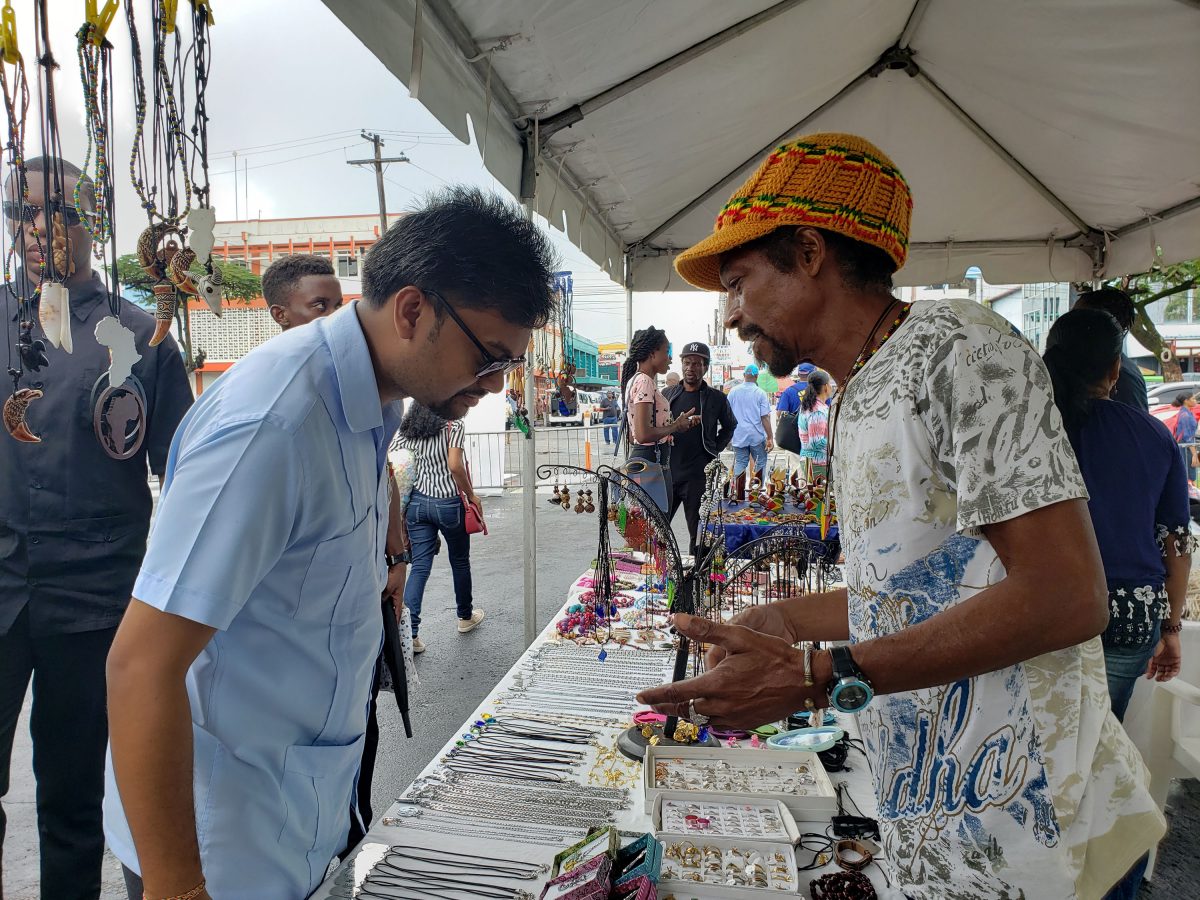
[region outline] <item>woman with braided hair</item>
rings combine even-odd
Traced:
[[[671,421],[669,403],[657,387],[657,377],[666,373],[671,362],[669,342],[664,331],[651,326],[635,333],[622,369],[622,388],[626,413],[626,441],[630,449],[627,457],[656,461],[663,467],[666,483],[666,496],[671,498],[670,452],[674,434],[690,429],[700,421],[694,407]]]

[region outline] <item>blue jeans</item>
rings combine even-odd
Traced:
[[[404,602],[410,611],[413,635],[417,636],[424,592],[431,570],[439,533],[444,537],[452,572],[458,619],[469,619],[473,613],[472,590],[472,578],[470,566],[470,538],[465,529],[462,500],[458,498],[432,498],[414,490],[406,514],[407,526],[412,545],[412,561],[404,592]]]
[[[1138,679],[1144,675],[1147,665],[1159,642],[1161,621],[1154,625],[1151,639],[1147,643],[1129,646],[1103,646],[1112,711],[1119,721],[1122,721]]]
[[[765,442],[747,447],[734,447],[735,460],[734,469],[734,477],[740,476],[747,471],[751,454],[754,458],[756,471],[762,474],[765,480],[768,457]]]
[[[1135,900],[1139,894],[1144,875],[1148,866],[1149,856],[1147,855],[1141,858],[1122,879],[1105,895],[1104,900]]]
[[[619,433],[618,423],[616,419],[604,419],[602,424],[604,425],[603,431],[605,444],[607,445],[616,443],[618,439]]]

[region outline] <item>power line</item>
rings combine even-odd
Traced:
[[[332,148],[288,159],[265,163],[254,166],[243,167],[239,170],[231,170],[223,172],[212,173],[213,177],[217,176],[233,174],[237,171],[243,172],[253,170],[282,165],[331,153],[350,149],[353,145],[346,145],[338,147]]]
[[[231,155],[235,152],[240,155],[247,155],[268,148],[279,147],[287,145],[306,143],[317,143],[358,134],[352,130],[347,130],[285,140],[266,144],[215,152],[210,156],[222,156]]]

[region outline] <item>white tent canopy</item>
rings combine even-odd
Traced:
[[[1134,272],[1200,255],[1200,0],[735,0],[324,0],[373,53],[460,139],[469,141],[468,116],[488,169],[619,280],[625,252],[629,252],[634,290],[686,289],[670,267],[675,254],[707,234],[722,203],[770,147],[794,135],[819,131],[853,131],[879,144],[904,172],[914,191],[911,256],[897,283],[924,284],[958,280],[975,264],[992,283],[1078,280]]]

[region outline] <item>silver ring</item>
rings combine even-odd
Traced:
[[[693,699],[688,702],[688,719],[698,726],[704,726],[708,724],[710,720],[708,716],[698,713],[695,708],[695,700]]]

